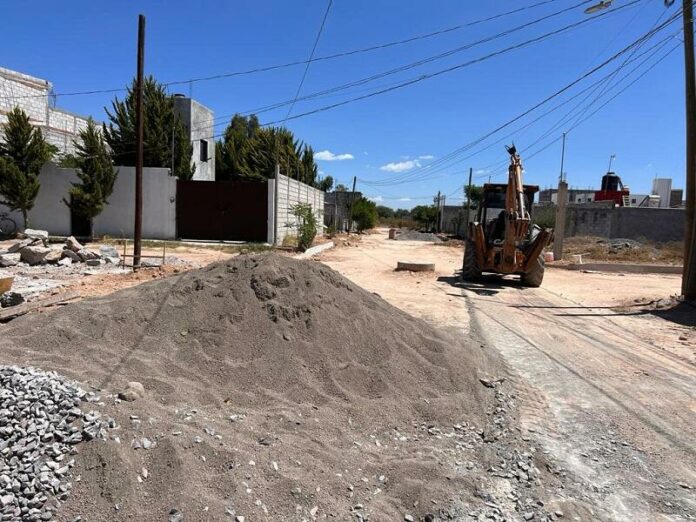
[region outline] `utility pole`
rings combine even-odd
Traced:
[[[568,185],[564,178],[564,162],[565,152],[566,134],[563,133],[562,149],[561,162],[557,195],[556,217],[555,221],[553,250],[554,260],[561,260],[563,256],[563,245],[565,232],[566,216],[566,209],[568,189]]]
[[[471,204],[472,182],[473,167],[470,167],[468,182],[467,201],[466,217],[465,228],[466,232],[465,236],[468,240],[469,234],[469,228]]]
[[[440,204],[441,198],[441,193],[439,190],[436,199],[436,207],[437,211],[436,216],[436,224],[435,228],[436,232],[440,232],[440,228],[441,218],[440,220],[441,208]]]
[[[143,91],[144,57],[145,21],[144,15],[139,15],[138,28],[137,59],[136,100],[136,133],[135,202],[134,241],[133,266],[134,270],[139,270],[141,263],[142,229],[142,182],[143,160]]]
[[[175,174],[174,166],[175,162],[175,128],[173,124],[172,129],[172,143],[171,164],[171,175],[174,176]]]
[[[349,235],[352,230],[353,222],[353,209],[355,201],[356,181],[356,176],[354,176],[353,181],[351,199],[350,209],[349,222],[349,227],[348,231]]]
[[[684,249],[684,262],[682,284],[682,293],[685,299],[696,300],[696,246],[694,242],[696,238],[696,97],[696,73],[694,49],[693,0],[683,0],[683,28],[685,67],[686,127],[686,211]]]

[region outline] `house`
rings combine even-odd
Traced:
[[[195,167],[195,171],[192,179],[198,181],[215,181],[215,163],[214,112],[197,101],[176,93],[173,97],[175,111],[179,114],[186,129],[193,147],[192,162]]]
[[[352,202],[357,201],[362,198],[362,192],[337,191],[325,193],[324,200],[324,225],[329,228],[337,232],[348,231],[350,224],[351,206]]]
[[[0,67],[0,126],[7,122],[7,114],[16,107],[21,108],[29,117],[32,124],[40,128],[48,142],[57,147],[60,155],[74,153],[73,140],[77,139],[80,131],[87,127],[87,117],[75,114],[55,106],[56,99],[53,93],[53,86],[49,81],[8,69]]]

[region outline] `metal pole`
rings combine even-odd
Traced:
[[[682,282],[682,293],[686,299],[696,300],[696,246],[693,242],[696,238],[696,98],[696,72],[694,52],[693,0],[683,0],[683,27],[685,66],[686,130],[686,210],[683,277]]]
[[[466,215],[466,220],[465,227],[466,233],[465,237],[468,238],[469,234],[468,230],[470,219],[471,202],[472,180],[473,168],[470,168],[468,182],[467,204]]]
[[[137,61],[136,100],[136,157],[135,176],[136,180],[135,191],[135,211],[134,234],[134,250],[133,267],[135,271],[140,268],[141,260],[142,224],[142,181],[143,159],[143,81],[144,59],[145,19],[144,15],[139,15],[138,30]]]

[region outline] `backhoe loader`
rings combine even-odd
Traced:
[[[469,223],[463,263],[462,278],[465,282],[479,280],[484,272],[520,275],[522,284],[532,287],[539,287],[543,279],[545,266],[542,250],[552,241],[553,229],[543,229],[531,223],[531,214],[535,192],[539,190],[538,186],[522,185],[522,161],[514,145],[506,148],[510,156],[507,184],[484,184],[481,201],[478,206],[476,221]]]

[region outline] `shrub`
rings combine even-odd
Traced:
[[[375,203],[363,197],[361,199],[357,200],[353,206],[352,218],[359,233],[360,232],[372,228],[376,225],[378,217],[377,207]]]
[[[296,217],[298,224],[298,232],[297,236],[298,242],[298,248],[302,251],[307,250],[312,244],[316,235],[317,221],[311,205],[302,203],[299,203],[292,208],[292,214]]]

